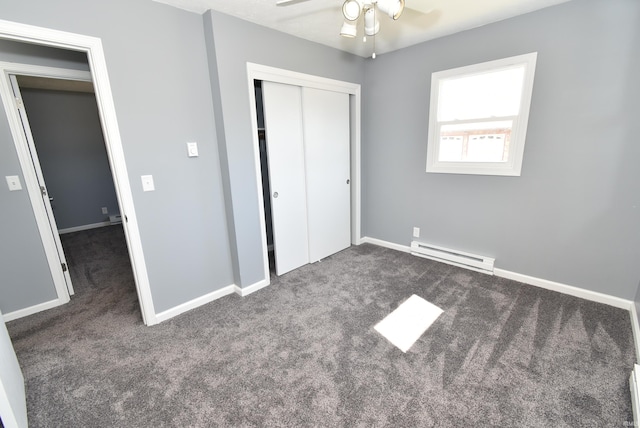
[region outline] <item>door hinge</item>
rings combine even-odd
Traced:
[[[18,109],[24,110],[24,106],[23,102],[19,97],[15,97],[17,108],[18,106]]]
[[[46,196],[47,194],[46,188],[44,186],[40,186],[40,191],[41,189],[42,196]]]
[[[63,263],[61,264],[63,272],[66,272],[68,270],[67,265],[66,263]]]

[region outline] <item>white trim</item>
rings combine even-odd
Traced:
[[[65,304],[68,302],[61,299],[56,299],[49,301],[45,302],[25,308],[8,313],[4,315],[4,321],[7,322],[20,318],[24,317]]]
[[[244,297],[261,289],[269,285],[271,283],[267,278],[263,280],[255,283],[247,287],[240,287],[235,284],[235,292],[240,296]]]
[[[236,285],[232,284],[227,286],[179,305],[172,308],[156,314],[156,321],[159,323],[167,320],[186,312],[204,305],[220,298],[234,293]]]
[[[244,297],[261,289],[269,285],[271,283],[267,280],[263,280],[246,287],[242,288],[237,285],[232,284],[192,300],[184,303],[155,315],[158,323],[165,321],[183,313],[191,310],[211,302],[225,296],[235,293],[242,297]]]
[[[6,39],[86,52],[90,68],[107,151],[121,214],[128,220],[123,223],[127,243],[144,324],[152,325],[157,323],[140,235],[134,205],[116,114],[102,43],[99,38],[92,37],[2,20],[0,20],[0,39]]]
[[[61,229],[57,229],[59,234],[64,234],[76,232],[81,231],[94,229],[109,226],[114,224],[109,221],[102,222],[89,224],[73,227]]]
[[[558,292],[587,300],[605,304],[630,311],[635,310],[635,306],[633,301],[568,285],[543,279],[512,272],[502,269],[494,268],[494,275],[500,277],[508,279],[534,286]],[[409,253],[412,251],[410,247],[369,237],[363,237],[362,242]],[[640,360],[640,351],[639,344],[635,344],[638,350],[638,357]]]
[[[629,300],[569,285],[526,275],[513,272],[497,268],[494,268],[494,275],[500,277],[558,292],[587,300],[605,304],[630,311],[631,306],[633,302]]]
[[[537,52],[531,53],[435,72],[431,76],[429,118],[427,150],[426,173],[445,173],[511,176],[521,176],[521,171],[530,107],[537,56]],[[438,120],[439,99],[441,82],[445,79],[483,74],[523,65],[525,71],[522,89],[519,113],[514,117],[508,158],[507,162],[459,162],[439,161],[440,131],[443,122]],[[499,117],[475,120],[472,122],[483,121],[498,121],[506,119]],[[469,122],[456,120],[452,123]]]
[[[640,362],[640,324],[638,318],[638,314],[635,303],[632,300],[630,309],[631,323],[636,353],[636,362]]]
[[[24,376],[9,334],[4,322],[4,316],[0,310],[0,421],[0,425],[6,428],[28,428],[27,403]]]
[[[87,71],[61,68],[28,64],[8,62],[0,62],[0,66],[6,74],[7,73],[27,76],[42,77],[49,77],[59,79],[86,82],[92,82],[91,72]]]
[[[247,62],[247,71],[251,88],[253,94],[253,80],[265,80],[273,82],[332,91],[357,95],[359,93],[360,85],[354,83],[337,80],[293,71],[249,62]]]
[[[351,137],[350,156],[351,163],[352,203],[351,208],[352,224],[351,236],[352,244],[357,245],[361,244],[361,194],[362,190],[361,165],[361,88],[358,84],[354,93],[350,93],[350,125]]]
[[[407,253],[411,253],[411,247],[390,242],[374,238],[368,237],[364,237],[361,239],[361,243],[368,243],[379,246],[399,251]]]
[[[634,364],[634,367],[630,375],[629,380],[629,387],[630,391],[632,408],[633,418],[633,424],[625,423],[625,425],[634,426],[638,426],[639,418],[640,406],[639,383],[638,378],[640,367],[638,364]]]
[[[358,84],[336,80],[263,65],[247,62],[247,75],[254,157],[254,166],[258,199],[259,218],[261,233],[261,242],[263,253],[263,265],[264,279],[253,285],[241,289],[245,295],[270,284],[269,263],[265,219],[259,144],[254,84],[254,80],[259,80],[327,90],[350,94],[350,125],[352,136],[350,144],[351,166],[351,238],[352,244],[361,244],[361,161],[360,157],[361,149],[361,86]],[[247,290],[263,282],[267,282],[255,290],[247,292]]]

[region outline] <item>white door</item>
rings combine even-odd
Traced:
[[[5,325],[1,311],[0,314],[0,417],[5,428],[27,428],[27,413],[24,380],[17,358]]]
[[[303,132],[302,128],[301,87],[264,81],[262,86],[263,92],[264,114],[270,189],[276,274],[281,275],[310,262],[308,244],[304,149],[302,144]]]
[[[309,254],[310,262],[315,262],[350,246],[351,242],[350,231],[350,157],[349,94],[304,87],[302,91],[302,102],[307,194]]]
[[[350,224],[350,159],[349,94],[264,81],[263,86],[263,96],[268,163],[271,192],[274,250],[276,265],[276,274],[280,275],[310,262],[314,262],[348,247],[351,241]]]
[[[74,292],[69,271],[59,235],[52,208],[50,199],[43,176],[29,123],[17,80],[15,75],[10,75],[11,84],[21,122],[35,174],[39,185],[43,203],[47,216],[51,234],[55,245],[59,261],[51,269],[60,270],[62,275],[54,275],[54,281],[57,276],[64,278],[64,285],[69,295],[73,295]],[[56,284],[56,288],[61,289],[60,285]]]

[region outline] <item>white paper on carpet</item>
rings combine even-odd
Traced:
[[[394,345],[404,352],[408,350],[432,324],[442,313],[442,309],[416,295],[412,295],[397,308],[381,321],[375,325],[375,329]]]

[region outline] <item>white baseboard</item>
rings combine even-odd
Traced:
[[[269,285],[270,281],[268,278],[263,280],[246,287],[240,287],[235,284],[235,292],[240,296],[244,297],[261,289]]]
[[[269,285],[271,283],[266,279],[249,286],[242,288],[234,284],[229,285],[223,288],[210,293],[157,314],[156,315],[156,323],[160,323],[183,313],[211,302],[227,295],[235,293],[243,297]]]
[[[632,306],[635,306],[632,301],[605,294],[539,278],[508,271],[503,269],[494,268],[494,275],[550,290],[596,302],[605,304],[627,310],[631,310]],[[406,246],[368,237],[363,237],[362,243],[368,243],[404,252],[411,253],[411,248]]]
[[[58,233],[61,234],[70,233],[87,230],[104,227],[112,225],[113,223],[109,221],[105,221],[103,222],[95,223],[68,228],[62,229],[58,229]]]
[[[633,416],[633,423],[625,422],[624,426],[638,426],[640,406],[640,386],[638,377],[640,366],[635,364],[631,374],[629,378],[629,383]]]
[[[638,314],[635,303],[632,302],[630,311],[632,331],[633,331],[634,342],[636,351],[636,362],[640,362],[640,324],[638,318]]]
[[[59,306],[68,302],[61,299],[55,299],[50,301],[45,302],[9,313],[3,314],[4,321],[7,322],[20,318],[28,316],[39,312]]]
[[[243,297],[269,285],[270,283],[268,279],[265,279],[249,286],[243,288],[233,284],[227,286],[223,288],[210,293],[157,314],[156,315],[156,323],[160,323],[183,313],[211,302],[227,295],[235,293]]]
[[[361,243],[368,243],[379,246],[392,249],[403,252],[408,253],[412,252],[410,246],[405,246],[374,238],[368,237],[364,237],[361,239]]]
[[[632,301],[597,292],[592,291],[573,286],[525,275],[512,272],[501,269],[495,268],[494,275],[505,278],[546,289],[604,304],[627,310],[631,310]]]
[[[242,288],[234,284],[230,285],[167,310],[156,314],[156,324],[165,321],[183,313],[206,304],[230,294],[236,293],[243,297],[259,290],[271,284],[268,280],[263,280],[250,286]],[[7,322],[62,305],[66,302],[57,299],[5,314],[3,314],[4,321]]]
[[[235,291],[235,283],[220,289],[212,292],[162,312],[156,314],[156,322],[159,323],[165,321],[183,313],[201,306],[225,296],[231,294]]]

